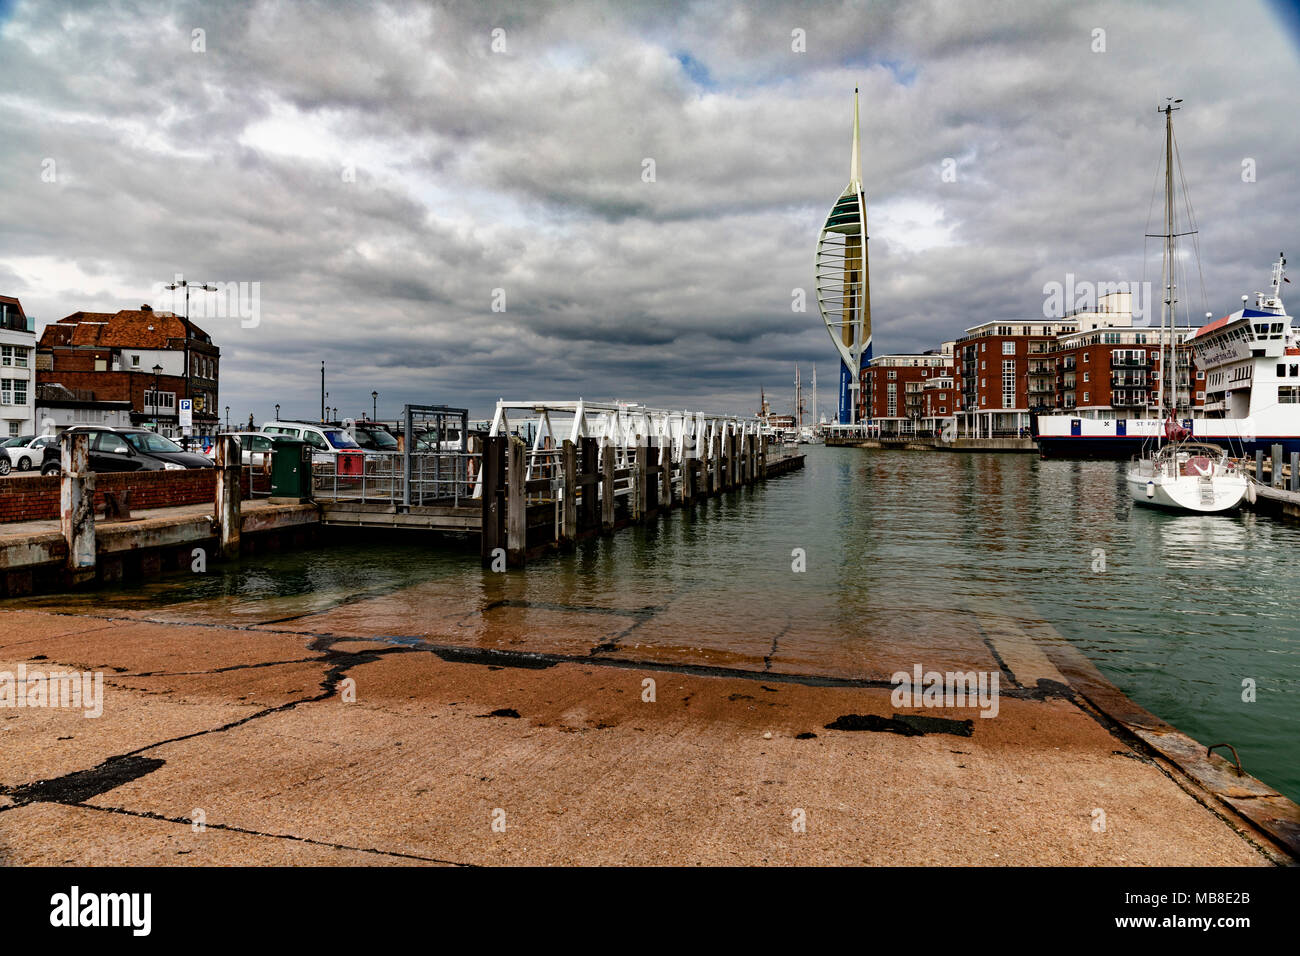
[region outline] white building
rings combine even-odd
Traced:
[[[34,409],[35,395],[35,344],[34,319],[25,315],[18,299],[0,295],[0,439],[37,433]]]

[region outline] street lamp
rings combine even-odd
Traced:
[[[225,409],[226,425],[226,431],[229,432],[230,430],[230,407],[226,405]]]
[[[280,419],[280,405],[276,403],[275,408],[275,418],[278,422]]]
[[[159,431],[158,415],[159,395],[159,377],[164,368],[159,364],[155,364],[152,369],[155,376],[155,387],[153,395],[154,399],[153,406],[154,428],[155,432]]]
[[[169,290],[175,290],[182,287],[185,291],[185,300],[183,322],[185,336],[183,352],[184,359],[185,399],[191,398],[191,367],[189,349],[189,344],[191,337],[191,329],[189,321],[189,305],[190,289],[194,288],[203,291],[217,291],[217,287],[206,283],[196,285],[189,282],[178,275],[176,281],[164,287]]]
[[[372,420],[377,420],[377,401],[378,391],[372,391]]]

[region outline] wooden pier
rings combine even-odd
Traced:
[[[667,511],[803,467],[804,459],[795,446],[779,445],[757,419],[652,409],[635,405],[577,402],[499,403],[488,436],[463,443],[463,450],[443,449],[426,454],[401,453],[403,462],[367,455],[366,472],[359,476],[317,475],[315,496],[325,525],[479,534],[483,564],[500,569],[522,566],[529,558],[548,551],[570,549],[578,540],[654,519]]]

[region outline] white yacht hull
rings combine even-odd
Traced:
[[[1145,476],[1131,470],[1127,476],[1127,486],[1135,503],[1147,506],[1196,513],[1213,513],[1229,511],[1239,506],[1246,493],[1248,480],[1244,474],[1222,475],[1211,477],[1189,476]]]

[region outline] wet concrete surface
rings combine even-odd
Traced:
[[[708,629],[736,628],[746,640],[710,641],[689,629],[699,602],[583,607],[504,600],[470,608],[425,599],[418,621],[399,596],[358,601],[321,613],[250,627],[201,626],[104,615],[0,610],[0,673],[26,667],[100,670],[105,680],[104,716],[90,720],[70,709],[0,708],[0,863],[257,864],[864,864],[1267,865],[1288,859],[1269,838],[1099,709],[1099,674],[1074,670],[1051,641],[981,608],[944,630],[942,667],[999,671],[1005,681],[996,718],[972,708],[896,707],[887,678],[941,643],[922,626],[874,640],[840,660],[783,657],[779,635],[788,622],[756,615]]]

